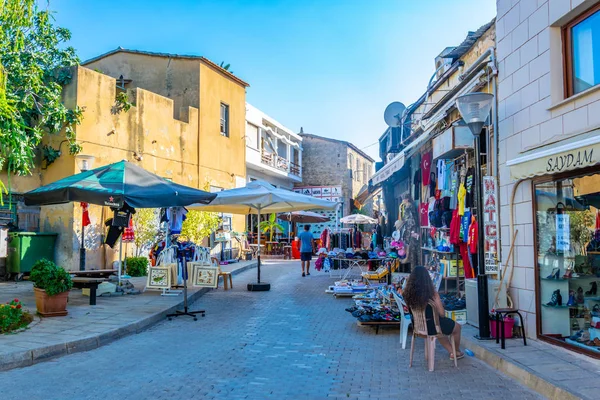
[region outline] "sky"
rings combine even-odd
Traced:
[[[423,94],[434,71],[434,59],[444,48],[460,44],[469,31],[474,31],[495,17],[496,0],[168,0],[104,0],[98,1],[50,0],[50,9],[55,11],[56,24],[72,31],[71,44],[83,61],[118,47],[150,51],[204,56],[217,63],[229,63],[234,74],[250,84],[246,100],[296,133],[303,127],[304,132],[349,141],[378,160],[378,146],[374,145],[386,128],[383,115],[386,106],[395,100],[410,105]]]

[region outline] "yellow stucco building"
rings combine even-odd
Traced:
[[[131,161],[156,174],[188,186],[201,188],[208,181],[212,190],[228,189],[245,185],[245,95],[248,84],[205,58],[140,52],[118,49],[72,68],[72,80],[63,90],[63,101],[68,108],[84,107],[82,124],[76,127],[77,142],[83,147],[82,154],[95,156],[95,167],[123,160]],[[20,228],[59,233],[56,255],[56,262],[68,269],[78,269],[81,226],[81,208],[78,203],[29,209],[19,202],[20,195],[37,187],[79,172],[75,158],[69,155],[62,135],[48,136],[45,143],[61,150],[62,155],[49,166],[41,156],[33,176],[10,177],[14,213],[19,215]],[[92,205],[90,209],[91,226],[86,227],[87,268],[110,267],[118,254],[102,245],[104,229],[103,221],[110,216],[110,209]],[[117,94],[124,91],[133,106],[127,111],[116,112]],[[243,231],[245,224],[244,216],[232,216],[232,230]],[[4,171],[0,176],[4,183],[10,182]]]

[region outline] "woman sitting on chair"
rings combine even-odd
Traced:
[[[434,288],[433,283],[429,274],[425,267],[421,266],[417,266],[413,270],[408,278],[403,294],[405,301],[410,309],[422,309],[426,307],[425,312],[427,323],[428,335],[435,335],[441,333],[447,336],[453,336],[456,345],[457,353],[457,359],[464,358],[464,353],[460,352],[461,326],[455,323],[452,319],[445,317],[445,311],[438,292]],[[445,349],[449,352],[451,359],[455,359],[450,342],[446,337],[440,338],[440,342]],[[434,322],[434,312],[438,313],[440,326],[442,332],[436,332],[436,328]],[[435,304],[435,311],[427,304],[431,299]]]

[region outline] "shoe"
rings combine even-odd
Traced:
[[[547,303],[548,306],[561,306],[562,304],[562,297],[560,293],[560,289],[556,289],[553,293],[550,302]]]
[[[563,276],[563,279],[568,279],[572,278],[572,269],[568,268]]]
[[[591,282],[590,285],[592,286],[590,290],[585,292],[585,295],[596,295],[597,293],[597,287],[598,289],[597,282],[595,281],[593,282]]]
[[[309,276],[310,276],[310,272],[307,272],[306,275]]]
[[[584,298],[583,291],[582,287],[578,287],[577,292],[576,300],[578,304],[583,304],[585,300]]]
[[[560,269],[558,268],[553,268],[552,273],[545,279],[558,279],[559,273],[560,273]]]
[[[569,297],[568,301],[566,305],[572,307],[570,306],[574,306],[577,304],[575,298],[575,291],[573,290],[569,290]]]
[[[302,276],[303,277],[305,277],[305,273],[303,271]]]

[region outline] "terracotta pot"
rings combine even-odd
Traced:
[[[37,288],[34,289],[37,310],[40,315],[44,317],[62,316],[66,316],[68,313],[66,309],[69,291],[52,296],[48,296],[45,290]]]

